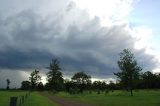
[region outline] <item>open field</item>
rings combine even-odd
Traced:
[[[76,101],[80,101],[85,103],[89,103],[98,106],[160,106],[160,90],[149,90],[151,91],[145,90],[139,90],[141,91],[134,92],[134,96],[132,98],[129,93],[124,91],[120,91],[110,92],[109,94],[105,95],[104,93],[98,94],[94,92],[91,94],[88,93],[72,95],[62,92],[56,95],[64,98]]]
[[[71,95],[67,93],[63,92],[61,92],[57,94],[55,94],[44,92],[45,93],[48,95],[59,98],[59,101],[69,103],[73,103],[77,102],[82,103],[80,106],[84,103],[85,104],[92,104],[88,106],[160,106],[160,90],[140,90],[135,92],[133,97],[130,96],[130,93],[123,91],[117,91],[111,92],[108,94],[107,95],[103,93],[99,94],[98,94],[95,92],[90,93],[86,92],[82,94],[77,94]],[[59,106],[57,105],[58,103],[54,100],[56,99],[52,99],[46,98],[50,96],[41,95],[37,92],[32,92],[29,96],[25,102],[24,106]],[[9,91],[11,92],[5,91],[0,91],[0,106],[9,106],[9,100],[11,96],[21,96],[26,94],[26,92],[20,91]],[[71,101],[75,101],[75,102],[71,102]],[[61,105],[64,106],[66,105]],[[61,98],[63,99],[60,99]],[[67,102],[68,101],[70,102]]]
[[[40,95],[36,92],[34,92],[30,94],[25,102],[24,106],[59,106],[57,105],[45,97],[44,97]],[[16,96],[16,97],[18,96],[19,97],[24,95],[28,92],[18,91],[0,91],[0,106],[9,106],[10,98],[11,97]],[[19,102],[18,103],[19,105]]]

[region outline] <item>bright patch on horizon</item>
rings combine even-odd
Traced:
[[[47,77],[43,75],[41,78],[41,82],[44,84],[48,83],[47,82],[46,77],[47,79]]]
[[[160,68],[158,68],[151,71],[154,73],[160,73]]]

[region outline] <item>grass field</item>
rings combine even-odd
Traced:
[[[112,92],[106,95],[104,93],[98,94],[94,92],[91,94],[87,93],[81,94],[71,95],[67,93],[62,92],[56,95],[58,96],[77,101],[80,101],[96,105],[97,106],[160,106],[160,90],[149,90],[151,91],[145,90],[139,90],[141,91],[134,92],[134,96],[132,98],[129,93],[124,91],[116,91],[112,93]]]
[[[15,91],[8,91],[10,92],[6,91],[0,91],[0,106],[9,106],[10,98],[10,97],[17,96],[21,96],[26,94],[26,92],[19,91],[13,92]]]
[[[95,106],[160,106],[160,90],[140,90],[136,92],[135,91],[133,97],[130,96],[130,93],[123,91],[118,91],[110,92],[109,94],[105,95],[104,93],[98,94],[95,92],[93,92],[90,94],[87,92],[80,94],[71,95],[67,93],[63,92],[62,92],[55,95],[61,97],[71,100],[75,101],[79,101],[89,104],[87,103],[92,104]],[[37,92],[32,92],[25,102],[24,106],[58,106],[58,105],[52,102],[47,98],[43,96],[42,96]],[[28,92],[16,91],[9,91],[11,92],[5,91],[0,91],[0,106],[9,106],[9,100],[11,96],[21,96],[26,94]]]
[[[42,96],[37,93],[39,92],[34,92],[30,94],[25,102],[26,103],[22,106],[59,106],[57,105],[56,104],[52,102],[48,99],[47,98]],[[0,106],[9,106],[10,98],[11,97],[15,96],[18,97],[23,96],[28,92],[18,91],[0,91]]]
[[[25,104],[25,106],[58,106],[58,105],[50,101],[49,99],[38,94],[38,92],[35,92],[31,93],[31,94],[27,100]]]

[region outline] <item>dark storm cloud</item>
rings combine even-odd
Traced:
[[[8,49],[10,50],[2,51],[0,53],[0,68],[13,69],[27,69],[42,68],[47,67],[51,58],[54,57],[52,54],[46,52],[38,51],[39,50],[35,51],[34,50],[26,52],[23,52],[19,50]]]
[[[146,67],[150,69],[154,68],[153,56],[145,54],[144,50],[138,50],[140,51],[134,49],[135,39],[131,37],[130,32],[126,29],[127,25],[125,24],[119,25],[115,25],[108,27],[103,27],[99,24],[101,20],[97,17],[90,19],[86,12],[77,9],[74,4],[70,4],[66,9],[60,11],[53,14],[49,16],[42,16],[42,15],[30,10],[26,10],[14,15],[10,16],[5,19],[0,19],[0,68],[33,68],[38,67],[45,68],[49,63],[52,58],[56,57],[60,60],[63,71],[66,75],[71,75],[73,72],[82,70],[86,71],[92,75],[96,75],[100,77],[113,74],[113,73],[118,71],[117,63],[118,57],[118,53],[122,51],[125,48],[130,48],[135,54],[142,67]]]

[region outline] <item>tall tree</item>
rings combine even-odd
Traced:
[[[36,89],[37,85],[41,80],[41,75],[40,77],[39,72],[40,71],[37,70],[33,71],[30,75],[29,79],[31,83],[31,88],[32,90]]]
[[[120,81],[124,87],[125,87],[130,91],[131,95],[132,97],[133,95],[133,91],[132,93],[133,88],[136,83],[136,82],[139,78],[139,73],[142,69],[139,65],[138,67],[137,61],[135,59],[134,54],[131,53],[128,49],[124,49],[123,52],[120,53],[120,58],[117,63],[118,63],[119,69],[120,67],[121,72],[115,73],[114,73],[120,80]]]
[[[7,85],[6,89],[9,90],[10,88],[9,84],[10,86],[10,79],[6,79]]]
[[[61,71],[60,73],[61,67],[60,69],[59,61],[56,59],[52,60],[52,62],[50,63],[49,70],[50,70],[47,74],[47,78],[48,82],[47,85],[48,89],[51,89],[49,90],[53,89],[57,91],[62,90],[63,86],[63,77]]]
[[[76,72],[72,78],[73,81],[76,82],[76,83],[78,87],[79,89],[80,87],[80,89],[81,94],[86,87],[88,83],[89,85],[91,81],[91,79],[90,81],[91,77],[92,76],[85,74],[87,73],[82,72],[78,72],[77,74]]]

